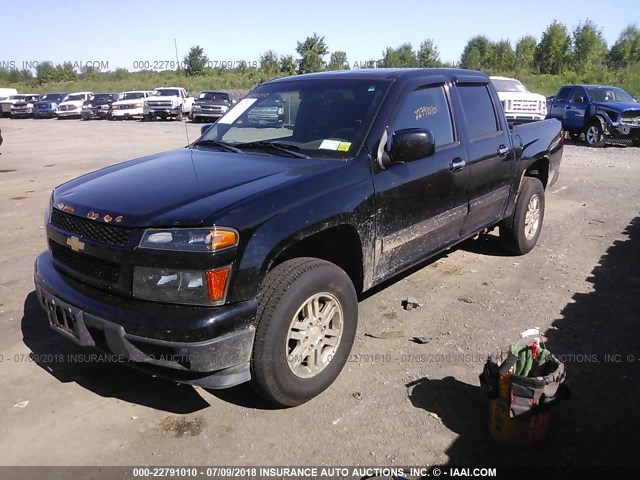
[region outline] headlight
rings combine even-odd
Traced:
[[[44,214],[44,223],[45,229],[48,224],[49,224],[52,213],[53,208],[53,204],[54,192],[52,191],[47,207]]]
[[[238,234],[234,229],[215,227],[211,228],[183,229],[149,229],[145,231],[139,245],[142,248],[161,250],[185,251],[198,252],[215,252],[238,245]]]
[[[50,106],[51,108],[55,108],[59,105],[56,103],[51,103]]]
[[[154,301],[171,303],[205,305],[219,305],[224,303],[231,267],[227,266],[207,271],[197,271],[135,266],[133,278],[133,297]]]
[[[199,105],[194,105],[193,109],[195,110],[199,110],[198,111],[202,109],[203,108]]]
[[[134,108],[143,108],[143,103],[138,103],[134,105]]]

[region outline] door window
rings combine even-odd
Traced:
[[[468,131],[470,138],[474,138],[488,135],[500,131],[498,121],[492,100],[488,89],[486,85],[463,85],[458,87],[459,94],[467,125]]]
[[[436,148],[454,142],[454,132],[451,114],[445,91],[443,86],[433,86],[431,87],[423,87],[413,91],[405,98],[393,124],[393,131],[410,128],[419,128],[431,131],[434,137]]]

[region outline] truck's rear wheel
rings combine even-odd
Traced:
[[[532,250],[536,243],[540,234],[544,217],[545,195],[543,186],[539,179],[532,177],[525,177],[514,211],[511,216],[502,221],[499,229],[502,246],[509,252],[519,255],[525,254]]]
[[[356,330],[358,309],[356,292],[350,279],[345,272],[334,264],[318,259],[305,257],[289,260],[275,267],[266,277],[260,297],[257,316],[257,326],[251,365],[253,386],[263,397],[280,406],[293,406],[301,404],[316,396],[329,387],[343,368],[351,348]]]
[[[585,140],[588,145],[592,147],[603,147],[606,141],[606,137],[604,133],[601,125],[599,121],[595,121],[588,126],[585,135]]]

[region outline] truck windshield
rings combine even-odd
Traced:
[[[361,146],[389,88],[391,81],[386,79],[322,79],[288,80],[264,84],[252,91],[206,132],[196,144],[225,144],[253,153],[256,149],[264,149],[267,153],[278,154],[273,145],[299,153],[303,156],[347,159],[356,155]]]
[[[224,93],[216,92],[203,92],[199,95],[198,100],[217,101],[225,101],[229,102],[230,100],[228,95]]]
[[[127,92],[122,94],[120,100],[128,100],[144,98],[144,93],[142,92]]]
[[[593,87],[587,89],[591,101],[596,102],[628,102],[637,103],[637,101],[628,93],[622,89],[617,87]]]
[[[523,84],[517,80],[513,79],[492,79],[493,84],[498,92],[528,92],[527,88]]]
[[[155,96],[179,96],[179,91],[176,89],[158,89],[153,92],[154,97]]]
[[[78,94],[74,95],[69,95],[63,100],[66,101],[76,101],[85,100],[85,95],[83,94]]]

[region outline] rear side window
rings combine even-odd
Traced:
[[[393,131],[410,128],[419,128],[429,130],[433,133],[436,147],[453,143],[454,137],[451,113],[445,92],[443,86],[422,87],[407,95],[395,120],[393,127]]]
[[[463,85],[458,87],[458,90],[467,125],[470,138],[474,138],[484,136],[499,131],[497,118],[487,85]]]

